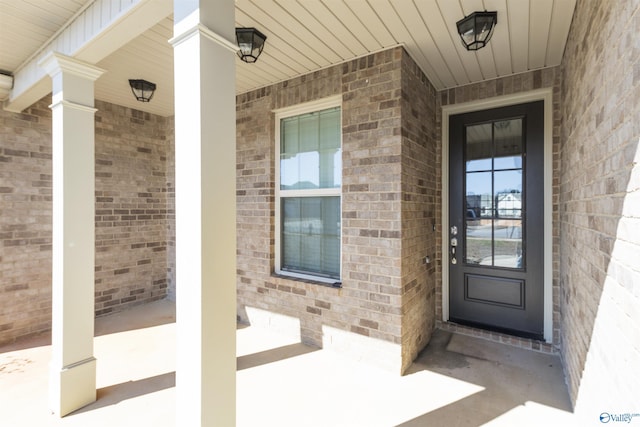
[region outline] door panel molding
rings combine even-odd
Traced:
[[[442,107],[442,157],[441,161],[442,175],[442,209],[442,240],[442,307],[443,321],[449,321],[449,270],[448,265],[449,235],[449,117],[453,115],[531,102],[540,100],[544,101],[544,194],[544,296],[543,306],[544,340],[548,343],[553,343],[553,289],[552,282],[553,266],[552,203],[553,131],[553,88],[545,88],[538,90],[445,106]]]
[[[498,282],[500,289],[494,289],[487,281],[487,276],[476,274],[471,274],[465,273],[464,278],[464,296],[465,300],[505,306],[512,308],[525,309],[524,285],[524,281],[520,279],[497,278],[491,277],[494,286]],[[490,296],[493,298],[486,298]]]

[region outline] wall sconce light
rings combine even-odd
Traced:
[[[149,82],[145,80],[137,79],[130,79],[129,82],[132,92],[138,101],[143,102],[149,102],[152,98],[156,89],[156,84]]]
[[[241,60],[248,63],[255,63],[257,60],[263,49],[265,41],[267,37],[255,28],[236,28],[236,39],[239,49],[237,53]]]
[[[479,50],[487,44],[492,36],[494,28],[497,23],[497,12],[485,12],[474,12],[456,23],[458,32],[466,49],[472,51]]]

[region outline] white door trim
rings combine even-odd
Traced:
[[[449,321],[449,258],[448,254],[449,248],[448,236],[449,232],[449,117],[453,115],[536,101],[540,100],[544,101],[544,231],[544,338],[547,343],[553,343],[553,299],[552,290],[553,271],[552,192],[553,154],[553,88],[546,88],[537,90],[476,101],[444,106],[442,108],[442,219],[442,309],[443,321]]]

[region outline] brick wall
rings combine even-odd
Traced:
[[[167,137],[167,119],[118,106],[97,101],[96,126],[96,314],[104,314],[147,301],[163,298],[167,292],[167,245],[171,240],[166,230],[173,225],[173,206],[172,137]],[[50,97],[46,97],[19,115],[0,110],[0,344],[49,330],[51,325],[51,192],[52,187],[51,154],[51,128]]]
[[[637,2],[605,2],[586,0],[577,3],[576,9],[562,65],[563,81],[562,138],[560,185],[561,253],[560,275],[561,285],[562,342],[561,351],[571,398],[585,421],[596,422],[600,413],[640,412],[637,398],[640,394],[640,215],[640,177],[638,143],[640,136],[640,48],[637,35],[640,28],[640,14]]]
[[[430,330],[422,332],[421,339],[408,332],[403,336],[402,314],[405,307],[416,319],[410,324],[424,328],[431,322],[419,319],[421,311],[414,302],[429,292],[424,266],[418,266],[420,256],[426,255],[425,237],[412,235],[424,220],[428,196],[427,186],[428,176],[420,183],[416,177],[426,168],[414,159],[425,152],[423,138],[428,121],[418,124],[413,117],[403,124],[408,136],[403,136],[402,97],[428,95],[429,85],[417,77],[418,72],[401,47],[375,54],[240,96],[237,100],[238,167],[237,174],[238,238],[238,314],[240,321],[260,323],[299,335],[304,342],[325,347],[331,347],[400,372],[407,367],[421,346],[425,344]],[[274,275],[274,207],[275,159],[273,110],[339,94],[342,96],[343,172],[342,201],[342,289]],[[421,84],[403,92],[402,62]],[[404,251],[425,249],[411,259],[402,257]],[[406,171],[407,200],[403,201],[403,167]],[[408,241],[404,242],[403,218],[408,220]],[[412,348],[404,354],[400,345],[407,345]]]
[[[552,352],[560,346],[560,292],[559,269],[560,234],[558,206],[559,202],[560,147],[561,95],[561,70],[558,66],[511,76],[441,91],[437,97],[436,124],[438,139],[442,134],[442,106],[457,104],[488,99],[501,96],[522,93],[543,88],[553,88],[553,127],[552,134],[553,140],[552,151],[553,172],[552,185],[552,197],[553,209],[552,213],[553,259],[552,287],[553,297],[553,345],[549,345],[528,339],[519,338],[504,334],[444,323],[439,323],[440,327],[460,333],[473,335],[522,347],[547,352]],[[440,218],[442,206],[437,198],[436,215],[438,223],[437,262],[436,309],[438,321],[442,319],[442,268],[449,268],[442,264],[441,246],[442,242]],[[437,160],[438,188],[441,188],[441,145],[438,143]]]
[[[401,62],[403,51],[397,48],[342,65],[343,116],[343,297],[340,302],[348,307],[352,315],[341,327],[345,330],[395,344],[392,348],[398,353],[386,356],[395,358],[394,364],[398,364],[401,339],[401,310],[402,286],[401,257],[402,253],[401,194]]]
[[[176,294],[176,251],[175,202],[175,117],[171,116],[166,119],[166,163],[165,167],[166,171],[166,184],[167,188],[166,199],[166,205],[167,215],[166,219],[167,235],[167,248],[166,252],[167,272],[167,298],[175,302]]]
[[[169,199],[174,193],[173,184],[167,177],[167,167],[171,146],[167,142],[166,118],[124,107],[96,101],[96,192],[96,314],[101,315],[133,305],[164,298],[167,293],[167,234],[170,223]]]
[[[436,162],[439,138],[436,134],[436,91],[411,57],[403,54],[402,69],[402,92],[401,107],[402,129],[402,201],[402,344],[403,362],[409,363],[415,359],[421,349],[425,347],[435,326],[436,314],[435,298],[436,276],[436,208],[439,186]],[[423,263],[428,255],[430,263]]]
[[[34,335],[51,328],[51,240],[52,214],[51,125],[50,98],[45,98],[18,115],[0,110],[0,344],[11,341],[17,337]]]

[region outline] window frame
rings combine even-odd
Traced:
[[[342,281],[342,255],[343,251],[342,236],[342,185],[337,188],[309,189],[280,190],[280,185],[281,125],[283,119],[337,107],[340,107],[340,126],[342,130],[342,96],[338,95],[289,107],[273,110],[275,126],[275,201],[275,274],[288,277],[307,280],[329,284],[335,284]],[[281,268],[282,256],[281,248],[282,234],[282,226],[281,197],[327,197],[329,196],[340,197],[340,254],[339,279],[322,276],[288,271]],[[340,149],[342,153],[343,139],[341,130],[340,135]],[[342,175],[342,168],[339,173]]]

